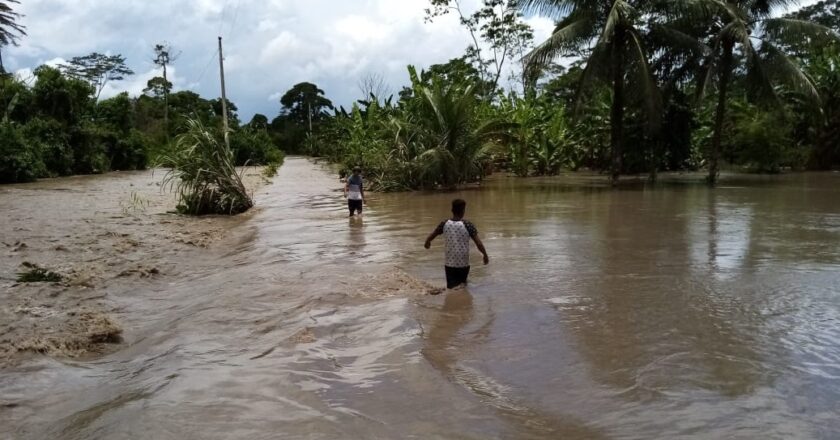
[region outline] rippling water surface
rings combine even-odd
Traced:
[[[0,393],[9,404],[0,408],[0,437],[30,439],[473,438],[829,438],[840,438],[840,174],[731,178],[715,191],[699,185],[630,186],[614,191],[590,180],[495,178],[483,188],[455,193],[403,193],[372,196],[363,223],[347,221],[338,180],[306,159],[290,158],[258,201],[261,211],[235,226],[226,242],[211,248],[175,276],[149,282],[135,291],[114,293],[127,339],[121,350],[92,361],[66,361],[35,358],[0,373]],[[441,243],[426,251],[422,239],[445,217],[454,196],[468,200],[467,217],[476,224],[491,255],[491,265],[482,267],[474,251],[470,290],[438,296],[379,296],[360,293],[360,280],[379,269],[397,267],[431,284],[443,284]]]

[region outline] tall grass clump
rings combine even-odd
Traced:
[[[242,181],[242,174],[236,171],[234,153],[198,120],[187,120],[187,130],[176,138],[176,147],[174,151],[161,157],[161,161],[172,168],[163,178],[163,186],[178,193],[178,211],[183,214],[194,215],[219,214],[232,215],[244,212],[253,207],[253,202]]]

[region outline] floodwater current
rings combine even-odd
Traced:
[[[288,158],[275,180],[257,196],[258,212],[232,225],[229,237],[181,264],[177,274],[146,281],[112,293],[126,341],[115,352],[93,359],[62,359],[36,356],[0,371],[0,439],[173,439],[492,438],[529,439],[772,438],[832,439],[840,436],[840,173],[729,177],[714,191],[696,183],[630,184],[613,191],[599,178],[521,179],[495,176],[479,189],[440,193],[373,194],[362,221],[348,221],[338,180],[323,167],[303,158]],[[396,268],[433,285],[443,285],[442,239],[425,251],[423,238],[446,216],[454,197],[467,199],[467,218],[475,223],[492,258],[485,267],[474,249],[470,288],[440,295],[380,294],[374,274]]]

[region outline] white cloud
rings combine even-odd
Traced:
[[[45,65],[53,67],[59,67],[59,66],[67,64],[67,60],[61,57],[56,57],[51,59],[40,62],[39,65]]]
[[[24,82],[30,84],[34,81],[35,77],[32,68],[23,68],[15,71],[15,77],[19,80]]]
[[[152,61],[152,46],[161,41],[169,41],[181,54],[170,71],[178,71],[176,88],[191,89],[209,98],[219,95],[218,61],[215,57],[218,35],[224,36],[228,94],[237,104],[244,120],[256,111],[271,116],[279,111],[278,97],[298,81],[316,82],[335,103],[347,105],[359,95],[356,84],[360,76],[370,73],[380,73],[395,91],[408,82],[405,66],[410,63],[422,68],[462,55],[470,40],[453,15],[438,18],[431,24],[424,23],[424,12],[429,0],[182,0],[159,1],[139,0],[28,0],[15,7],[25,15],[21,23],[27,26],[28,36],[21,40],[21,46],[4,48],[3,58],[10,70],[18,71],[31,70],[46,60],[67,59],[95,51],[123,54],[132,69],[141,73],[124,81],[108,85],[103,97],[125,89],[134,94],[140,93],[156,68]],[[534,27],[537,43],[547,37],[553,28],[552,20],[530,16],[528,21]],[[474,9],[481,0],[462,0],[466,9]]]
[[[107,99],[117,95],[122,92],[126,92],[133,97],[139,96],[147,86],[148,81],[153,78],[162,76],[162,68],[154,68],[142,73],[136,74],[121,81],[113,81],[106,83],[100,95],[100,99]],[[189,88],[184,79],[179,76],[176,67],[171,67],[167,69],[167,75],[168,81],[172,83],[175,91]]]
[[[302,41],[294,34],[288,31],[283,31],[278,35],[270,40],[262,49],[259,60],[261,64],[267,65],[271,65],[282,62],[290,59],[301,54],[305,47]]]

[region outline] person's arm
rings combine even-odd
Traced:
[[[443,233],[443,223],[442,221],[431,234],[430,233],[426,240],[424,246],[426,249],[430,249],[431,243],[435,238]]]
[[[483,244],[477,233],[472,237],[472,238],[476,245],[478,249],[483,255],[483,262],[485,265],[489,264],[489,257]]]
[[[359,186],[363,204],[366,204],[366,200],[365,193],[363,187],[364,185],[362,181]]]
[[[465,222],[465,225],[470,236],[475,243],[478,249],[483,255],[483,262],[485,265],[489,264],[489,257],[483,244],[478,234],[477,229],[473,224],[469,222]]]
[[[347,198],[348,193],[349,189],[349,178],[345,180],[344,193],[344,197]]]

